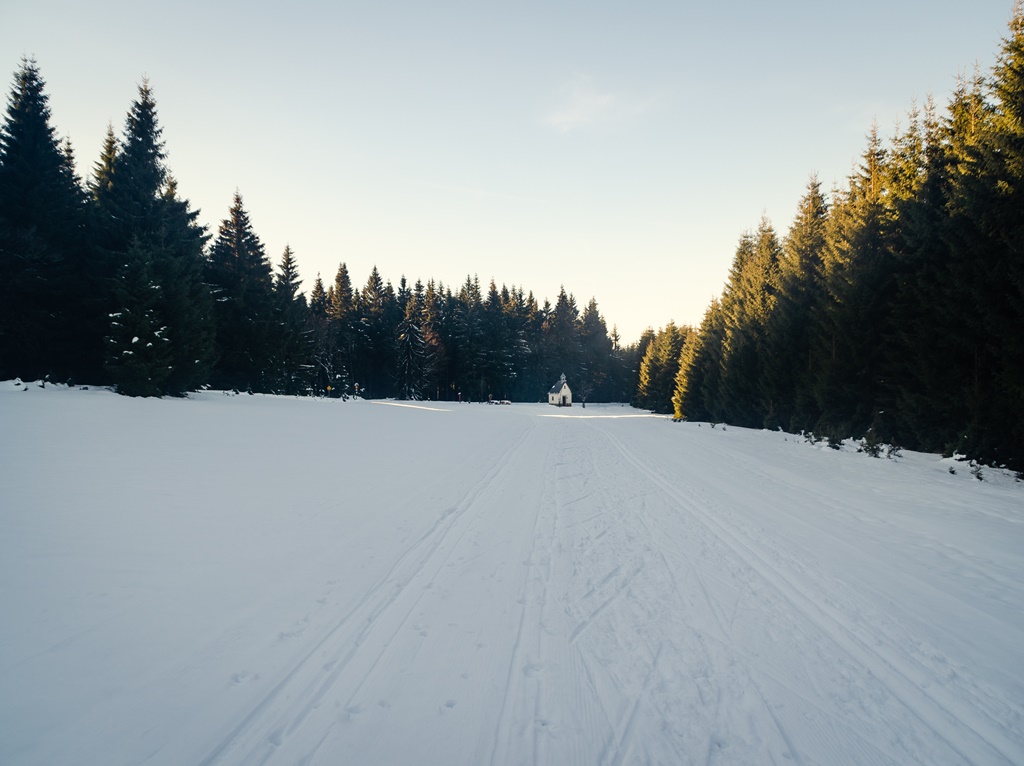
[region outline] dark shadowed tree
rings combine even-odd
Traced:
[[[166,169],[164,147],[156,114],[156,105],[148,82],[144,81],[126,119],[124,133],[103,187],[95,187],[94,233],[100,251],[116,271],[124,269],[131,261],[128,254],[130,248],[145,249],[149,264],[151,281],[159,288],[156,311],[170,339],[171,372],[163,383],[161,393],[180,395],[207,382],[214,358],[214,325],[210,295],[204,280],[206,231],[196,221],[198,214],[177,192],[177,186]],[[110,313],[119,313],[124,307],[113,301]]]
[[[217,359],[211,375],[211,384],[217,388],[267,393],[277,389],[276,371],[278,359],[283,350],[283,329],[275,315],[276,304],[271,265],[260,240],[254,230],[240,194],[236,190],[227,218],[222,221],[208,257],[206,276],[214,301]]]
[[[25,58],[15,76],[0,134],[0,379],[13,376],[94,379],[99,372],[105,328],[98,276],[90,270],[90,251],[86,237],[85,196],[75,172],[70,144],[60,141],[50,123],[51,115],[44,83],[35,60]]]

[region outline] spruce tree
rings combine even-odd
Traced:
[[[483,302],[478,278],[468,275],[453,305],[452,341],[450,355],[453,368],[453,378],[465,401],[479,400],[486,396],[486,346],[483,313]]]
[[[481,399],[491,396],[501,399],[507,398],[519,371],[518,363],[522,356],[522,340],[516,332],[510,310],[511,299],[507,289],[498,290],[495,282],[492,278],[482,309],[481,319],[483,324],[485,350],[482,373],[483,384],[480,393]]]
[[[69,143],[59,141],[51,124],[49,101],[37,62],[25,58],[15,76],[0,134],[0,377],[39,377],[49,374],[63,381],[70,377],[92,379],[99,373],[103,327],[100,306],[95,297],[99,285],[90,269],[89,252],[85,229],[85,197],[75,171]]]
[[[718,299],[713,299],[710,304],[698,329],[687,334],[680,352],[672,399],[673,410],[675,418],[696,421],[721,421],[726,419],[725,414],[719,407],[719,396],[721,388],[722,360],[727,332],[725,314]]]
[[[448,347],[451,335],[444,330],[450,324],[444,292],[443,284],[438,284],[429,279],[424,290],[422,316],[422,330],[426,347],[426,354],[428,359],[426,389],[425,393],[432,395],[436,400],[451,399],[451,380]]]
[[[338,370],[338,360],[336,326],[329,316],[330,301],[319,273],[310,294],[307,327],[310,336],[312,369],[311,373],[312,387],[315,395],[325,395],[330,391],[339,395],[348,391],[337,383],[341,374]]]
[[[862,162],[844,194],[836,194],[827,232],[823,263],[824,284],[828,297],[815,320],[815,352],[817,373],[814,391],[816,403],[822,414],[817,425],[818,431],[837,438],[862,435],[870,428],[885,430],[883,398],[887,369],[884,363],[888,356],[890,310],[895,291],[892,255],[887,238],[888,221],[886,171],[887,154],[874,125]]]
[[[570,381],[578,379],[582,360],[582,350],[580,334],[580,314],[574,296],[562,286],[553,309],[547,312],[543,328],[544,355],[546,362],[546,378],[550,381],[548,385],[556,380],[561,373],[565,374]]]
[[[318,273],[309,297],[309,307],[311,314],[315,317],[321,317],[326,318],[328,314],[328,302],[322,279],[319,273]]]
[[[206,277],[214,299],[217,358],[210,381],[216,388],[269,392],[275,390],[273,370],[282,351],[284,339],[280,325],[276,323],[274,313],[275,304],[272,269],[261,242],[254,231],[240,194],[236,190],[228,217],[222,221],[208,258]]]
[[[214,325],[211,300],[204,279],[206,231],[197,221],[198,214],[177,192],[177,186],[166,169],[164,147],[156,114],[156,105],[148,82],[144,81],[126,119],[123,136],[102,187],[94,185],[94,230],[102,254],[112,265],[125,264],[130,247],[140,248],[149,253],[151,278],[159,288],[157,312],[168,329],[172,370],[162,385],[162,393],[181,395],[207,382],[214,357]],[[115,313],[125,308],[114,300],[110,310]],[[110,151],[109,136],[104,148],[105,157]],[[101,159],[100,167],[106,168],[106,161]]]
[[[354,370],[355,357],[360,338],[355,297],[346,263],[341,262],[330,292],[327,310],[333,329],[337,353],[336,367],[341,377],[337,379],[340,385],[347,388],[351,383]]]
[[[614,399],[610,389],[613,361],[613,344],[608,335],[606,324],[599,311],[596,299],[592,298],[584,310],[581,318],[580,335],[582,356],[581,363],[581,377],[577,388],[582,402],[593,401],[610,401]]]
[[[114,172],[115,164],[118,153],[118,143],[112,123],[108,123],[103,145],[98,159],[93,167],[92,177],[88,185],[89,192],[96,203],[111,191],[114,184]]]
[[[394,379],[394,339],[398,321],[395,317],[397,302],[391,283],[385,284],[376,266],[374,266],[365,286],[360,292],[357,306],[358,322],[357,326],[356,362],[353,366],[354,384],[358,382],[361,391],[373,398],[383,398],[393,395],[395,390]]]
[[[396,346],[396,375],[399,397],[408,400],[418,400],[423,399],[429,371],[428,367],[427,346],[422,329],[423,294],[421,286],[418,282],[419,292],[405,294],[405,305],[403,318],[397,329]]]
[[[286,245],[274,279],[275,319],[280,342],[274,375],[274,386],[283,393],[300,394],[308,392],[312,385],[313,334],[309,327],[309,312],[304,295],[299,292],[301,281],[294,252]]]
[[[682,348],[691,330],[686,327],[678,327],[671,322],[655,334],[654,340],[648,345],[640,366],[637,394],[637,403],[640,407],[661,413],[670,413],[673,409],[673,399]]]
[[[125,261],[118,270],[114,284],[114,298],[119,310],[110,314],[109,332],[106,338],[105,369],[117,392],[129,396],[158,396],[164,393],[165,384],[173,369],[168,328],[162,321],[160,315],[160,285],[153,281],[151,253],[135,239],[124,256]]]
[[[781,249],[773,228],[765,217],[756,232],[742,237],[722,300],[722,308],[726,322],[726,335],[722,358],[723,370],[717,404],[729,422],[748,427],[759,427],[778,417],[773,404],[765,399],[762,382],[768,370],[768,353],[766,341],[766,328],[774,311],[779,285],[779,262]]]
[[[1024,7],[1017,1],[1007,36],[1003,39],[991,82],[991,109],[983,126],[978,147],[971,152],[962,187],[961,210],[972,221],[979,237],[960,241],[973,264],[968,283],[976,299],[978,313],[967,320],[983,326],[985,335],[976,339],[979,363],[976,375],[983,392],[972,414],[972,450],[980,457],[998,464],[1008,464],[1024,469]]]

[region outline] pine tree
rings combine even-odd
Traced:
[[[812,176],[805,195],[800,201],[797,214],[783,244],[779,267],[779,285],[777,301],[765,327],[765,368],[761,387],[769,412],[774,413],[775,421],[766,420],[765,426],[780,425],[794,432],[812,428],[819,416],[812,389],[813,365],[811,345],[812,331],[810,324],[824,298],[822,267],[828,206],[817,178]]]
[[[613,344],[608,335],[606,323],[599,311],[596,299],[592,298],[584,310],[581,318],[580,335],[582,356],[581,363],[581,377],[577,390],[584,405],[587,401],[611,401],[615,398],[610,388],[613,364]]]
[[[279,294],[284,296],[290,301],[300,300],[305,305],[304,297],[299,292],[301,281],[295,256],[290,245],[286,245],[277,268],[277,272],[274,276],[274,288]]]
[[[168,329],[172,370],[163,383],[163,393],[180,395],[207,382],[214,357],[214,325],[212,303],[204,279],[204,247],[207,237],[204,228],[197,223],[198,214],[177,192],[177,186],[164,164],[165,154],[152,91],[144,80],[126,118],[124,135],[101,188],[94,184],[94,230],[103,258],[114,264],[125,262],[130,248],[137,247],[149,253],[151,278],[159,288],[157,312]],[[114,301],[110,310],[115,313],[123,308]],[[103,152],[107,157],[110,147],[109,136]],[[101,159],[100,168],[107,168],[108,160]]]
[[[562,286],[553,309],[547,312],[543,328],[544,357],[547,363],[546,378],[553,382],[562,372],[571,380],[579,379],[582,357],[582,350],[580,334],[580,315],[574,296],[566,291]]]
[[[341,262],[330,292],[327,311],[333,327],[337,351],[336,367],[341,377],[336,379],[341,386],[347,389],[354,373],[355,365],[355,357],[359,343],[360,334],[357,319],[357,312],[355,296],[346,264]]]
[[[272,269],[261,242],[254,231],[240,194],[236,190],[228,217],[222,221],[208,258],[206,278],[213,294],[218,357],[210,381],[217,388],[267,392],[274,390],[273,370],[283,344],[282,332],[274,317],[274,298]]]
[[[431,394],[438,400],[450,398],[452,385],[447,347],[451,336],[444,330],[451,320],[448,314],[443,285],[430,280],[425,284],[422,313],[422,330],[426,346],[427,366],[427,381],[425,387],[425,394]]]
[[[312,370],[311,375],[312,388],[316,395],[324,395],[330,392],[347,393],[347,388],[336,385],[342,373],[338,369],[338,348],[336,326],[329,316],[330,301],[319,272],[310,293],[307,327],[310,337]]]
[[[44,83],[35,60],[25,58],[15,76],[4,123],[0,128],[0,377],[38,377],[49,374],[63,381],[72,376],[92,378],[100,371],[102,325],[99,306],[94,298],[98,285],[89,269],[89,252],[85,235],[85,197],[75,171],[69,143],[59,141],[50,123],[51,115]]]
[[[713,299],[709,306],[698,330],[687,335],[681,349],[672,400],[674,416],[678,419],[684,418],[691,421],[709,421],[713,422],[725,420],[725,413],[718,408],[719,394],[721,389],[722,361],[727,332],[725,314],[718,299]]]
[[[205,385],[209,380],[215,357],[215,323],[212,300],[204,277],[205,261],[203,251],[207,238],[205,227],[197,223],[198,211],[193,209],[188,200],[178,196],[176,180],[168,176],[160,202],[162,225],[154,252],[160,255],[153,263],[153,272],[162,289],[162,315],[172,334],[171,354],[174,368],[166,383],[166,393],[179,396]]]
[[[319,272],[310,293],[309,304],[310,311],[313,316],[325,318],[328,316],[328,302],[322,279]]]
[[[421,283],[417,283],[419,290],[415,293],[410,292],[404,296],[405,305],[403,318],[397,329],[396,348],[398,394],[401,399],[418,400],[423,398],[429,372],[428,368],[427,347],[422,330],[423,295]]]
[[[120,310],[110,315],[109,333],[106,339],[105,368],[118,393],[129,396],[158,396],[163,393],[165,384],[173,369],[167,325],[162,323],[159,313],[161,302],[159,295],[161,288],[152,278],[151,255],[136,239],[129,247],[115,280],[114,297]]]
[[[478,278],[468,276],[461,289],[453,306],[452,341],[450,354],[453,367],[453,377],[464,400],[479,400],[486,396],[486,380],[485,375],[486,349],[483,314],[483,302]]]
[[[485,350],[482,367],[482,387],[479,395],[481,399],[496,396],[500,399],[508,398],[511,389],[519,373],[519,363],[522,356],[523,339],[519,337],[514,326],[511,310],[511,297],[505,286],[500,293],[493,278],[489,284],[489,290],[483,302],[481,317]]]
[[[360,293],[358,303],[358,336],[353,367],[354,383],[360,384],[360,391],[373,398],[384,398],[394,394],[394,339],[398,321],[395,317],[396,300],[392,286],[384,283],[376,266],[374,266],[365,286]]]
[[[890,311],[895,289],[892,255],[887,242],[888,211],[884,203],[886,196],[886,152],[875,125],[869,136],[869,144],[857,173],[844,194],[833,194],[834,203],[828,224],[823,265],[824,284],[828,297],[815,320],[815,365],[817,372],[814,391],[816,403],[821,413],[817,431],[838,438],[863,434],[870,428],[879,429],[887,369],[883,363],[889,356],[887,349]]]
[[[768,420],[777,420],[777,414],[763,396],[762,380],[768,367],[766,329],[774,309],[779,286],[779,262],[781,249],[773,228],[765,217],[756,231],[741,238],[722,300],[722,309],[726,323],[726,334],[722,360],[723,368],[717,406],[731,423],[749,427],[760,427]]]
[[[973,417],[971,450],[986,460],[1024,469],[1024,6],[1017,0],[1007,36],[1003,39],[991,82],[991,111],[981,132],[979,145],[969,158],[970,164],[964,180],[962,210],[974,223],[979,235],[967,244],[974,269],[967,277],[977,299],[978,313],[973,319],[982,325],[986,335],[977,339],[981,361],[978,377],[985,393],[978,400]]]
[[[100,204],[100,200],[105,198],[110,192],[114,184],[115,164],[119,149],[117,140],[112,123],[108,123],[104,141],[99,158],[93,167],[92,178],[88,185],[89,191],[95,203]]]
[[[667,413],[673,411],[673,400],[682,349],[691,330],[686,327],[678,327],[671,322],[655,334],[654,340],[648,345],[640,365],[639,380],[637,392],[637,403],[640,407],[661,413]]]
[[[313,334],[309,327],[309,312],[304,295],[299,292],[301,281],[295,256],[289,245],[285,246],[274,282],[275,319],[280,335],[280,346],[274,378],[274,384],[277,389],[290,394],[300,394],[308,392],[312,385]]]

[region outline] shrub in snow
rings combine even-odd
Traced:
[[[879,458],[885,446],[882,442],[874,428],[869,428],[861,442],[859,450],[875,458]]]

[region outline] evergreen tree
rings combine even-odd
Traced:
[[[956,208],[971,235],[956,242],[961,251],[960,289],[966,289],[977,311],[965,319],[973,333],[972,343],[976,355],[968,450],[985,460],[1024,468],[1024,10],[1017,0],[1007,36],[1003,39],[991,83],[990,107],[979,112],[984,122],[979,131],[978,145],[969,148]]]
[[[549,379],[547,353],[543,332],[546,316],[532,292],[525,292],[521,286],[516,290],[509,310],[512,316],[513,328],[517,338],[521,340],[520,354],[521,368],[514,387],[510,395],[520,401],[546,401],[546,394],[554,381]]]
[[[713,299],[709,306],[698,330],[687,334],[681,349],[672,400],[674,416],[678,419],[715,422],[724,420],[724,413],[718,409],[719,392],[721,388],[722,360],[727,331],[725,314],[718,299]]]
[[[401,399],[418,400],[423,398],[429,372],[428,367],[427,345],[422,330],[423,296],[422,285],[417,281],[417,293],[405,293],[403,280],[403,289],[399,292],[405,300],[405,305],[403,318],[397,329],[396,349],[398,393]]]
[[[824,299],[824,287],[822,281],[822,263],[828,207],[817,178],[812,176],[805,195],[800,201],[797,214],[783,244],[779,265],[779,284],[776,304],[766,323],[764,334],[765,350],[762,391],[769,412],[774,414],[774,421],[768,416],[764,425],[770,427],[780,425],[792,431],[811,429],[819,418],[811,384],[813,373],[811,350],[812,331],[808,321],[816,314]]]
[[[24,59],[15,77],[0,135],[0,378],[19,376],[34,378],[49,374],[61,380],[73,376],[92,378],[99,372],[103,326],[95,295],[98,285],[89,269],[89,254],[85,234],[85,197],[75,171],[70,145],[60,141],[50,123],[51,115],[44,82],[34,59]]]
[[[563,286],[560,291],[554,308],[547,312],[543,328],[544,357],[546,362],[546,379],[554,382],[562,372],[571,380],[579,379],[582,359],[582,351],[580,327],[580,314],[574,297],[571,293],[567,294]]]
[[[274,276],[274,289],[281,295],[285,297],[290,301],[300,301],[305,306],[304,296],[299,293],[301,281],[295,256],[290,245],[286,245],[277,268],[277,272]]]
[[[355,294],[351,282],[346,263],[341,262],[330,292],[327,311],[333,328],[337,351],[336,366],[337,370],[336,383],[346,389],[351,385],[354,372],[355,355],[359,342],[359,332]]]
[[[205,262],[203,250],[207,237],[188,201],[180,197],[164,163],[165,155],[152,92],[144,80],[126,118],[124,134],[108,173],[103,174],[103,187],[94,185],[94,229],[103,257],[113,264],[126,262],[129,249],[135,246],[149,253],[151,279],[159,287],[157,313],[168,330],[172,370],[164,382],[162,393],[180,395],[207,382],[214,357],[214,329],[211,298],[203,278]],[[115,313],[123,308],[114,301],[110,307]],[[104,149],[105,156],[110,150],[109,137]]]
[[[114,297],[120,310],[110,315],[109,333],[106,339],[105,368],[118,393],[130,396],[158,396],[163,393],[165,384],[173,369],[167,326],[163,324],[159,315],[161,287],[152,280],[151,253],[136,240],[129,247],[115,280]]]
[[[765,339],[765,329],[774,310],[779,284],[779,262],[781,249],[773,229],[765,217],[755,234],[746,235],[741,239],[722,301],[726,331],[725,344],[723,349],[721,386],[717,395],[717,406],[729,422],[748,427],[761,427],[767,419],[777,419],[777,414],[763,396],[762,381],[768,365],[768,355]]]
[[[312,385],[313,334],[309,328],[309,312],[304,295],[299,292],[301,282],[294,253],[286,244],[274,282],[275,316],[280,338],[279,354],[274,378],[276,387],[285,393],[301,394],[309,391]]]
[[[506,359],[508,374],[503,385],[499,386],[498,394],[504,399],[531,400],[537,397],[537,392],[546,390],[542,382],[538,380],[537,386],[531,386],[529,378],[534,371],[533,353],[529,341],[529,334],[536,305],[531,295],[529,299],[521,287],[510,289],[503,285],[499,298],[501,310],[501,327],[504,334],[502,342],[508,345]]]
[[[479,393],[481,400],[488,397],[507,398],[518,374],[522,351],[523,339],[517,336],[511,314],[511,297],[506,287],[500,293],[493,278],[489,285],[488,293],[483,303],[481,317],[485,349],[482,367],[482,387]]]
[[[816,377],[814,391],[817,406],[821,414],[816,430],[834,437],[864,434],[869,428],[884,429],[880,420],[885,382],[890,309],[895,290],[892,256],[887,242],[888,212],[885,206],[886,153],[875,125],[861,164],[844,194],[836,194],[827,229],[823,265],[824,284],[828,297],[815,320]]]
[[[483,302],[478,278],[468,276],[459,293],[453,307],[452,344],[451,356],[453,365],[453,378],[465,401],[479,401],[486,397],[486,344],[483,314]]]
[[[112,123],[108,123],[105,137],[100,156],[93,167],[92,178],[88,185],[89,191],[95,203],[100,204],[100,200],[106,197],[110,192],[114,184],[115,164],[119,149],[117,140]]]
[[[640,366],[637,403],[640,407],[661,413],[671,412],[673,408],[673,399],[682,348],[690,332],[690,328],[684,327],[680,328],[671,322],[655,334],[654,340],[648,345]]]
[[[215,323],[212,300],[204,278],[205,262],[203,251],[207,238],[206,229],[197,222],[198,210],[193,210],[188,200],[178,196],[176,180],[169,176],[160,199],[162,224],[154,251],[161,256],[153,262],[155,278],[160,285],[163,300],[162,315],[172,334],[171,352],[174,368],[166,383],[166,394],[182,395],[207,383],[215,360]]]
[[[310,293],[309,304],[310,311],[313,316],[325,318],[328,316],[328,302],[322,279],[319,272]]]
[[[611,401],[615,399],[611,392],[611,382],[614,354],[613,344],[608,335],[606,323],[600,314],[596,299],[592,298],[582,313],[580,328],[581,354],[581,376],[576,389],[582,402],[593,401]]]
[[[393,376],[394,364],[394,339],[398,322],[395,318],[396,298],[390,284],[385,285],[376,266],[374,266],[365,286],[360,293],[358,304],[358,337],[356,351],[356,362],[353,367],[354,383],[358,383],[361,391],[373,398],[383,398],[393,395],[395,389]]]
[[[346,394],[347,389],[339,363],[337,332],[337,325],[331,318],[329,314],[331,302],[319,272],[310,293],[307,327],[310,336],[312,369],[311,374],[313,390],[316,395],[323,395],[329,393]]]
[[[236,191],[227,218],[222,221],[208,258],[205,275],[214,299],[217,358],[211,377],[211,384],[218,388],[267,393],[274,390],[277,381],[273,372],[283,349],[284,341],[282,329],[275,316],[275,301],[272,269],[261,242],[254,231],[240,194]]]
[[[443,285],[430,280],[426,285],[424,292],[422,314],[422,330],[426,346],[427,368],[427,379],[425,387],[425,394],[432,395],[438,400],[451,398],[451,380],[447,346],[450,335],[444,331],[449,320]]]

